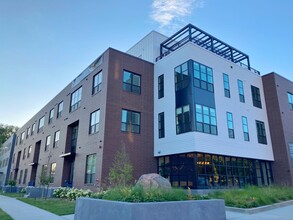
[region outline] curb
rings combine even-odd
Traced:
[[[227,207],[226,205],[226,211],[236,212],[241,213],[249,214],[253,214],[265,211],[273,210],[274,209],[283,207],[291,205],[293,205],[293,200],[290,200],[288,201],[277,203],[270,205],[263,206],[254,208],[249,208],[247,209],[243,208]]]

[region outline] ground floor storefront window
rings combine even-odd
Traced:
[[[195,152],[195,153],[182,154],[166,156],[158,158],[158,172],[170,181],[173,187],[180,187],[196,189],[243,187],[246,185],[269,185],[273,183],[273,179],[271,165],[270,161],[257,160],[235,157],[202,153]]]

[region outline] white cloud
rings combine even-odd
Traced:
[[[191,14],[194,7],[195,8],[202,8],[204,4],[204,0],[153,0],[152,5],[152,11],[150,16],[155,22],[159,23],[161,29],[162,28],[168,26],[176,26],[176,22],[180,21],[185,17]]]

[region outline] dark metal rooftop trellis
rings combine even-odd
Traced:
[[[227,44],[213,36],[198,28],[191,24],[188,24],[183,28],[166,40],[160,44],[160,56],[155,60],[157,61],[172,52],[189,42],[194,43],[210,51],[231,61],[247,68],[259,74],[259,72],[251,68],[249,59],[248,55],[233,47]]]

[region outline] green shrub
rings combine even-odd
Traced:
[[[26,187],[25,187],[21,189],[21,193],[26,193],[27,189],[26,191]]]
[[[279,202],[293,199],[293,187],[271,186],[265,187],[249,186],[243,189],[237,189],[221,191],[217,191],[209,194],[209,198],[215,198],[224,199],[227,206],[237,207],[242,208],[250,208],[268,205]]]
[[[92,193],[92,191],[90,190],[86,190],[74,188],[58,188],[54,190],[53,195],[57,198],[65,198],[71,201],[76,200],[76,198],[81,197],[90,197]]]
[[[173,201],[177,201],[188,200],[188,196],[186,192],[182,189],[163,190],[161,189],[152,189],[144,191],[141,187],[121,187],[119,188],[113,188],[108,190],[104,192],[102,196],[100,195],[94,196],[97,198],[108,200],[118,201],[133,202],[154,202]]]

